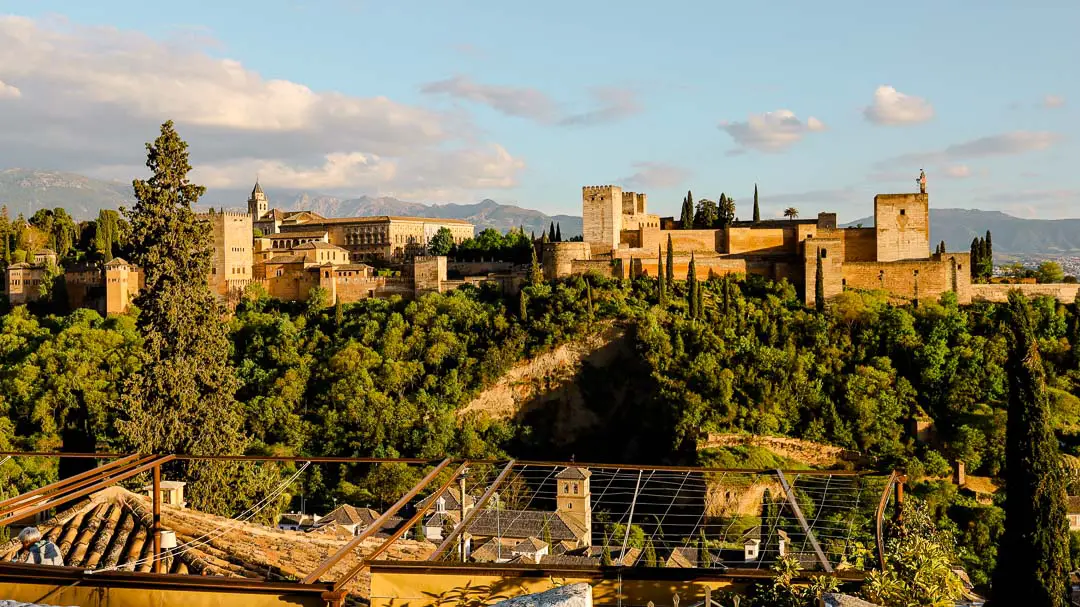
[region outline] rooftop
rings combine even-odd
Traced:
[[[168,564],[169,573],[298,581],[346,543],[347,539],[284,531],[191,510],[162,505],[162,527],[174,532],[179,549]],[[152,549],[152,504],[148,498],[117,487],[110,487],[92,495],[38,526],[46,538],[56,543],[64,557],[65,565],[91,570],[150,571]],[[427,542],[398,540],[387,557],[393,560],[419,560],[427,557],[435,547]],[[13,560],[20,548],[18,541],[12,540],[0,545],[0,561]],[[363,595],[367,592],[367,574],[363,573],[350,583],[349,590]],[[325,580],[340,577],[353,563],[344,560],[327,573]],[[383,540],[372,538],[362,543],[361,552],[373,550]]]

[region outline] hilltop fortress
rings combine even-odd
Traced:
[[[929,198],[924,186],[919,193],[881,194],[874,197],[875,227],[838,228],[835,213],[819,213],[815,219],[777,219],[733,222],[729,227],[706,229],[683,229],[676,220],[647,213],[645,194],[623,191],[619,186],[583,186],[582,191],[584,243],[545,243],[544,268],[550,278],[606,268],[619,277],[657,276],[661,257],[665,258],[670,237],[676,278],[684,279],[692,256],[700,278],[730,274],[758,274],[774,280],[786,279],[799,289],[808,305],[815,301],[817,257],[821,258],[825,297],[833,297],[847,288],[887,291],[898,299],[936,298],[946,291],[954,291],[962,304],[973,301],[968,252],[930,254]]]

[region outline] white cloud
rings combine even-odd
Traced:
[[[682,184],[691,176],[692,172],[680,167],[658,162],[638,162],[633,165],[634,173],[616,181],[632,188],[665,188],[672,187]]]
[[[891,126],[922,123],[930,120],[935,115],[932,105],[923,98],[905,94],[898,91],[893,86],[881,85],[875,91],[872,104],[864,109],[864,117],[875,124]]]
[[[781,152],[802,139],[806,133],[825,130],[825,125],[819,120],[810,116],[805,123],[799,120],[792,111],[784,109],[749,116],[746,122],[736,122],[722,121],[718,127],[729,134],[738,146],[731,154],[740,154],[750,149],[772,153]]]
[[[972,174],[970,167],[966,165],[961,164],[959,165],[953,165],[945,167],[943,173],[946,177],[954,179],[962,179],[970,177]]]
[[[1046,95],[1043,100],[1043,107],[1050,109],[1063,107],[1066,103],[1066,99],[1063,95]]]
[[[472,198],[471,189],[511,186],[522,164],[500,147],[473,143],[474,130],[460,113],[439,112],[379,97],[365,98],[312,90],[300,83],[265,78],[234,60],[215,58],[206,53],[206,40],[194,39],[185,44],[159,41],[138,33],[102,27],[86,27],[59,21],[0,16],[0,79],[18,82],[25,101],[0,112],[0,166],[39,166],[92,173],[110,172],[121,166],[141,166],[145,141],[152,140],[161,121],[172,118],[191,145],[192,164],[219,187],[247,185],[255,175],[243,167],[262,166],[278,175],[260,171],[265,181],[283,187],[315,187],[319,184],[377,194],[423,184],[428,189]],[[405,173],[404,166],[428,173]],[[493,176],[492,170],[508,172]]]
[[[544,124],[556,124],[564,126],[581,126],[612,122],[640,112],[641,107],[633,90],[616,87],[595,87],[588,92],[596,107],[586,111],[577,113],[564,109],[550,96],[536,88],[485,84],[477,82],[466,76],[458,75],[447,79],[426,84],[420,88],[422,93],[433,95],[443,95],[484,105],[506,115],[528,119]]]
[[[22,96],[21,90],[13,85],[8,84],[1,80],[0,81],[0,100],[5,99],[16,99]]]

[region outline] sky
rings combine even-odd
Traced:
[[[931,207],[999,210],[1029,218],[1080,217],[1080,171],[1076,170],[1080,135],[1079,2],[982,0],[884,2],[779,0],[731,1],[548,0],[534,3],[481,0],[191,0],[167,4],[122,0],[0,0],[0,167],[61,170],[126,181],[145,174],[145,145],[163,121],[171,118],[190,146],[194,180],[211,188],[248,188],[257,177],[267,187],[343,196],[382,195],[429,203],[497,201],[555,213],[581,214],[581,186],[611,184],[648,194],[650,212],[675,216],[688,189],[697,198],[734,197],[740,216],[750,216],[754,184],[759,188],[763,216],[777,216],[793,205],[806,217],[833,210],[845,221],[871,215],[874,193],[915,191],[919,169],[926,169]]]

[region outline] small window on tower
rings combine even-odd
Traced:
[[[827,258],[827,250],[825,249],[821,249],[821,258]]]
[[[906,215],[906,211],[905,209],[901,209],[900,211],[900,215],[902,216]]]
[[[572,510],[572,503],[568,502],[567,504],[567,508],[568,510]]]

